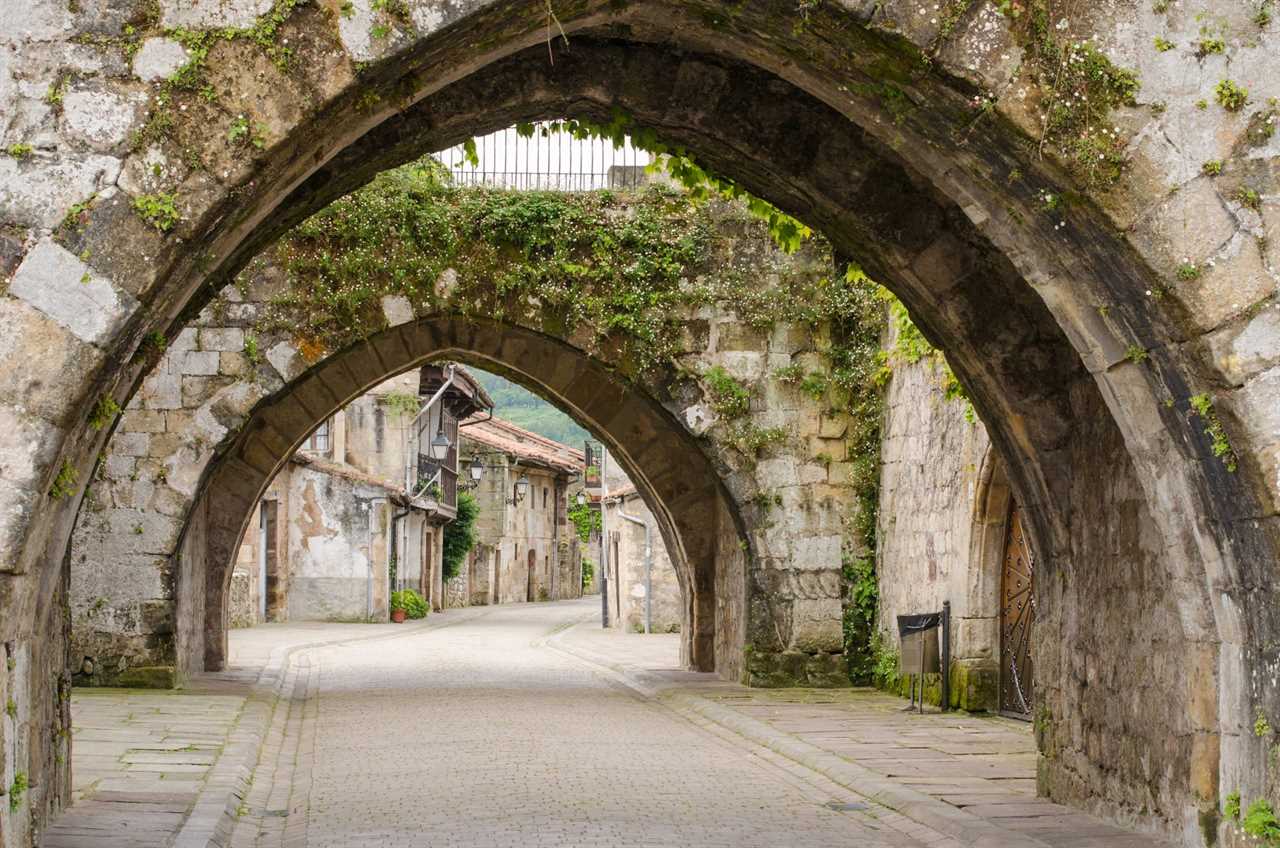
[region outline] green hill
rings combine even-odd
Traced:
[[[467,368],[489,394],[495,404],[494,415],[543,436],[581,450],[585,439],[591,438],[589,433],[566,414],[550,403],[528,390],[500,376],[471,367]]]

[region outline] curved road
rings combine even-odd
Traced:
[[[546,636],[590,613],[587,603],[500,606],[454,625],[374,641],[310,650],[310,671],[318,672],[307,712],[314,735],[314,756],[297,759],[292,809],[306,811],[305,844],[311,848],[365,848],[369,846],[626,846],[724,846],[730,848],[793,846],[908,846],[938,841],[914,838],[870,811],[830,809],[827,803],[855,800],[815,774],[770,763],[741,741],[711,732],[610,679],[599,670],[546,644]]]

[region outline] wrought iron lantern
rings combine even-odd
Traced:
[[[431,459],[438,462],[443,460],[447,457],[449,449],[451,445],[441,426],[436,435],[429,444],[429,455]]]

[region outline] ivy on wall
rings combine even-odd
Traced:
[[[661,185],[624,193],[517,192],[453,185],[438,163],[425,159],[388,172],[299,225],[276,248],[292,285],[273,305],[261,332],[284,332],[312,360],[386,327],[380,301],[389,294],[407,297],[418,314],[447,311],[526,325],[609,352],[624,379],[638,379],[655,372],[695,378],[722,418],[724,442],[750,458],[787,440],[785,428],[757,429],[746,415],[758,386],[745,384],[720,369],[694,375],[679,362],[686,348],[681,336],[694,309],[714,304],[762,333],[781,323],[808,329],[823,369],[773,375],[821,403],[826,413],[847,419],[842,456],[824,457],[846,469],[858,503],[846,541],[845,572],[851,586],[845,629],[850,666],[861,683],[873,665],[876,597],[874,562],[882,397],[889,364],[880,349],[888,309],[881,289],[854,265],[839,267],[823,239],[810,235],[787,263],[776,263],[766,251],[740,256],[742,226],[772,229],[740,204],[699,200]],[[580,533],[589,536],[592,518],[569,515]]]
[[[590,537],[593,532],[599,532],[602,527],[602,519],[601,510],[586,503],[580,504],[574,503],[567,512],[567,517],[573,524],[580,540],[584,544],[590,541]]]
[[[444,526],[442,546],[442,578],[447,581],[457,576],[467,555],[475,546],[477,539],[475,525],[479,510],[479,505],[475,497],[469,492],[460,492],[457,497],[456,518]]]

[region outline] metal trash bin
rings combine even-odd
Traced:
[[[897,616],[898,631],[900,638],[900,673],[914,678],[911,689],[911,704],[915,706],[917,682],[919,686],[919,711],[923,713],[923,675],[928,674],[940,674],[942,678],[941,711],[949,710],[950,690],[949,672],[950,634],[950,602],[944,602],[942,611],[938,612]]]

